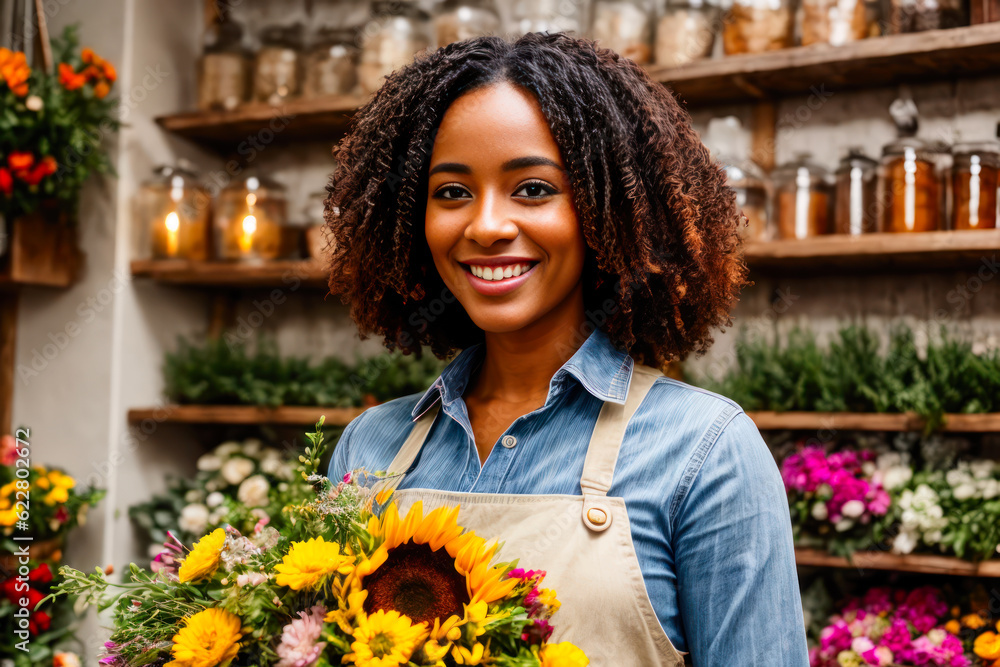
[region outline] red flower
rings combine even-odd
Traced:
[[[54,517],[58,522],[62,523],[66,522],[69,517],[69,514],[65,506],[60,505],[57,510]]]
[[[8,157],[8,165],[12,171],[17,171],[30,169],[34,163],[34,156],[32,153],[23,151],[12,151]]]
[[[53,577],[50,567],[47,563],[43,562],[35,568],[29,572],[29,581],[36,582],[47,583],[51,581]],[[60,509],[64,509],[64,507],[60,507]]]
[[[59,80],[66,90],[72,91],[81,88],[87,81],[86,76],[76,73],[71,65],[64,63],[60,63],[58,68],[59,72]]]
[[[58,164],[54,157],[50,156],[44,156],[40,162],[40,164],[44,166],[47,175],[55,174],[58,169]]]
[[[10,171],[4,167],[0,167],[0,193],[6,196],[10,196],[13,191],[13,178]],[[13,465],[13,463],[9,463],[8,465]]]
[[[24,170],[16,172],[18,177],[27,184],[33,186],[37,185],[50,173],[47,167],[44,163],[40,163],[30,170]]]
[[[36,612],[29,621],[29,630],[36,635],[40,629],[43,632],[48,630],[50,626],[51,618],[46,612]],[[31,626],[35,626],[34,630]]]

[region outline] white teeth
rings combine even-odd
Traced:
[[[469,265],[472,274],[482,279],[497,281],[512,277],[518,276],[526,272],[531,268],[531,264],[516,264],[503,267],[489,267]]]

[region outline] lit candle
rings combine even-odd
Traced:
[[[242,220],[242,232],[238,240],[241,252],[248,255],[252,250],[254,234],[257,227],[257,222],[254,215],[249,214]]]
[[[166,253],[168,257],[174,257],[178,254],[179,244],[179,218],[176,212],[172,211],[165,217],[166,239]]]

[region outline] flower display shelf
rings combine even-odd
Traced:
[[[77,228],[65,221],[55,222],[47,219],[40,212],[18,217],[10,221],[9,246],[6,253],[0,260],[0,288],[11,289],[26,286],[52,287],[61,288],[68,287],[76,281],[83,261],[83,255],[78,246]]]
[[[325,425],[344,426],[363,412],[365,408],[344,408],[289,406],[270,408],[257,406],[195,405],[164,405],[152,408],[139,408],[128,410],[128,422],[137,423],[149,420],[159,423],[218,424],[237,425],[271,424],[294,425],[314,425],[321,416],[325,415]]]
[[[906,80],[924,81],[960,75],[990,74],[1000,67],[1000,22],[987,24],[866,39],[838,47],[818,45],[706,60],[675,68],[649,66],[648,71],[653,78],[670,86],[688,106],[756,100],[791,95],[818,95],[822,104],[831,91],[897,84]],[[278,141],[299,140],[335,140],[343,133],[354,110],[367,100],[362,98],[340,97],[291,101],[278,108],[262,104],[246,105],[231,111],[195,111],[157,117],[160,127],[181,136],[224,151],[244,145],[244,152]]]
[[[951,557],[928,555],[900,555],[882,551],[861,551],[854,554],[851,560],[816,549],[800,547],[795,547],[796,561],[799,566],[855,569],[862,573],[869,570],[908,572],[914,573],[979,577],[1000,577],[1000,559],[976,563]]]
[[[973,271],[984,270],[995,276],[1000,270],[1000,230],[945,231],[907,234],[876,233],[857,236],[831,235],[799,240],[780,240],[748,243],[745,250],[746,263],[754,270],[760,272],[850,272],[860,269],[878,272],[889,272],[901,270],[962,269]]]
[[[847,413],[750,411],[748,414],[760,430],[889,431],[923,431],[925,420],[918,415],[909,413],[896,414],[888,413]],[[944,432],[965,433],[981,433],[1000,432],[1000,413],[984,413],[982,414],[946,414],[944,424],[940,430]]]
[[[300,260],[274,261],[256,264],[246,264],[234,262],[211,261],[207,262],[182,260],[136,260],[131,262],[131,272],[133,277],[147,278],[165,284],[227,288],[256,287],[262,288],[269,287],[296,289],[300,286],[309,289],[327,289],[328,274],[322,262],[314,259]]]

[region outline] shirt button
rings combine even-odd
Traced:
[[[501,443],[504,447],[509,449],[512,448],[516,445],[517,441],[515,437],[511,435],[506,435],[501,439]]]

